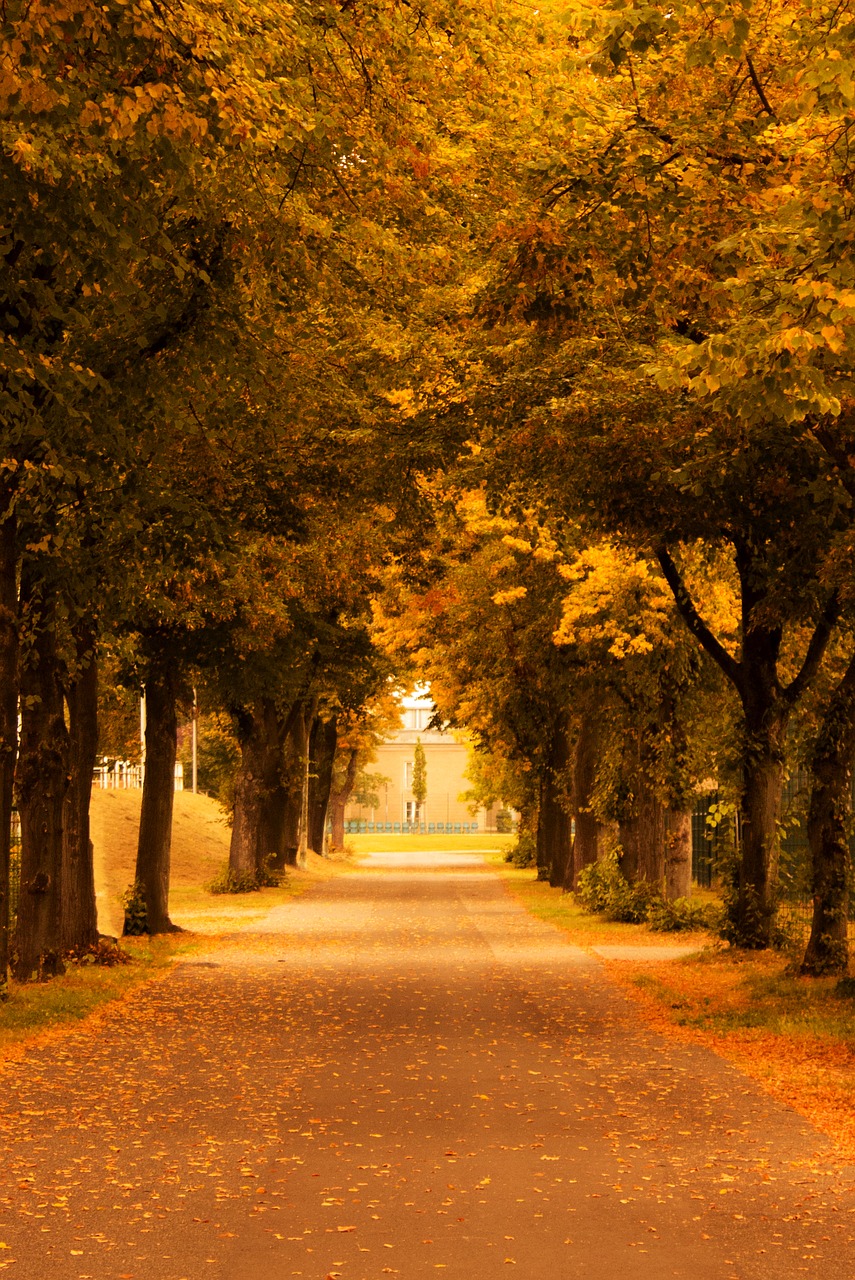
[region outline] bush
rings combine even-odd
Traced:
[[[512,813],[506,809],[501,809],[496,814],[495,824],[497,833],[510,833],[513,828]]]
[[[702,929],[717,931],[721,923],[721,912],[712,904],[696,902],[686,898],[678,898],[672,901],[658,898],[651,903],[648,913],[648,922],[653,931],[674,932]]]
[[[520,832],[516,841],[506,852],[504,858],[505,862],[518,867],[524,868],[536,866],[536,843],[534,838],[530,833]]]
[[[621,870],[615,853],[583,869],[580,874],[576,898],[584,909],[593,914],[600,914],[610,921],[629,923],[648,923],[653,930],[665,932],[698,929],[715,929],[719,926],[720,914],[713,905],[696,903],[684,898],[670,902],[665,900],[657,889],[647,883],[629,884]]]
[[[576,897],[585,910],[595,914],[602,914],[607,919],[618,922],[640,923],[646,920],[651,901],[656,893],[648,884],[630,885],[620,870],[616,853],[609,856],[583,869],[580,874]]]
[[[140,936],[148,933],[147,915],[142,884],[138,881],[134,881],[125,892],[121,900],[124,911],[124,934],[130,936]]]
[[[208,892],[215,895],[248,893],[258,891],[263,888],[280,886],[284,878],[284,874],[271,868],[269,857],[265,863],[264,867],[254,872],[248,871],[235,873],[227,866],[215,877],[204,886]]]

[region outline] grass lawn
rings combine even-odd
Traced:
[[[435,852],[478,852],[497,855],[514,843],[516,837],[510,834],[484,833],[450,835],[366,834],[346,836],[346,846],[358,855],[376,852],[418,851]]]
[[[855,1160],[855,996],[849,983],[839,986],[835,979],[810,979],[796,976],[796,954],[743,952],[720,944],[707,933],[656,934],[646,925],[615,924],[584,913],[571,897],[536,880],[534,871],[512,868],[498,858],[492,859],[510,892],[534,914],[566,931],[576,945],[587,949],[620,944],[644,949],[652,946],[698,944],[698,953],[664,961],[639,958],[604,961],[609,976],[635,1001],[649,1025],[668,1036],[705,1045],[740,1067],[771,1093],[832,1137],[843,1160]]]

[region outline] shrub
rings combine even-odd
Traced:
[[[696,902],[686,898],[678,898],[672,901],[656,898],[650,905],[648,912],[648,922],[654,931],[673,932],[702,929],[717,931],[721,923],[721,912],[712,904]]]
[[[124,912],[124,934],[131,936],[140,936],[148,933],[147,915],[142,884],[138,881],[134,881],[125,892],[121,899]]]
[[[630,923],[649,923],[652,929],[664,932],[697,929],[714,929],[719,926],[720,912],[710,904],[696,903],[684,898],[668,902],[655,887],[646,883],[630,884],[620,870],[617,851],[587,867],[580,874],[576,897],[582,907],[591,914],[599,914],[612,921]]]
[[[215,895],[230,894],[238,894],[254,892],[266,887],[277,887],[282,883],[284,875],[270,866],[271,858],[269,857],[262,868],[254,872],[250,871],[235,873],[227,866],[215,877],[204,886],[208,892]]]
[[[534,838],[530,833],[520,832],[516,841],[506,852],[504,858],[505,862],[521,868],[536,866],[536,843]]]
[[[616,922],[639,923],[645,921],[651,901],[656,895],[651,886],[644,884],[631,885],[621,873],[616,852],[585,868],[580,873],[576,897],[585,910],[595,914],[602,914],[608,919]]]

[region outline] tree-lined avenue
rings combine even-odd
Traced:
[[[640,1279],[751,1280],[851,1273],[855,1214],[851,1172],[829,1160],[826,1139],[706,1050],[662,1039],[642,1026],[636,1007],[610,985],[598,960],[570,945],[554,928],[527,915],[477,854],[374,854],[359,868],[268,914],[262,926],[183,963],[169,981],[155,981],[78,1030],[64,1031],[4,1067],[1,1265],[21,1280],[159,1280],[378,1279],[435,1275],[486,1280],[502,1275]]]

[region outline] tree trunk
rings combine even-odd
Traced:
[[[327,821],[333,777],[333,767],[337,742],[337,721],[334,717],[326,721],[316,718],[313,725],[309,744],[310,760],[308,834],[308,846],[316,853],[323,856]]]
[[[584,868],[596,862],[600,855],[601,825],[590,808],[596,777],[599,754],[599,725],[595,715],[585,714],[582,719],[577,740],[574,762],[573,781],[575,832],[572,863],[568,863],[568,874],[565,878],[565,888],[577,888],[579,875]]]
[[[544,771],[540,776],[538,782],[538,796],[535,833],[536,877],[538,881],[549,881],[550,875],[550,856],[547,842],[548,838],[548,825],[545,819],[547,781]]]
[[[69,785],[65,800],[63,845],[61,935],[63,950],[83,949],[98,942],[93,849],[90,837],[90,806],[93,774],[98,746],[98,670],[94,631],[89,627],[80,627],[75,636],[77,667],[74,680],[66,690],[69,725]]]
[[[259,873],[267,869],[281,869],[285,862],[285,848],[287,841],[287,810],[288,796],[283,776],[285,768],[282,735],[282,721],[274,700],[266,697],[254,710],[257,738],[257,766],[261,782],[260,807],[256,832],[256,868]]]
[[[557,888],[563,885],[572,848],[572,828],[570,788],[571,782],[569,767],[571,755],[568,720],[564,715],[557,724],[551,741],[541,814],[550,885]]]
[[[163,666],[154,670],[145,684],[146,712],[146,758],[135,879],[140,887],[145,907],[147,933],[152,934],[178,931],[169,918],[168,905],[175,763],[177,748],[177,726],[175,681],[170,667]]]
[[[302,701],[289,710],[288,716],[280,720],[279,729],[283,763],[283,793],[278,802],[282,807],[280,814],[280,840],[278,865],[285,867],[297,867],[303,836],[303,803],[306,785],[306,768],[308,757],[308,736],[311,730],[312,708]]]
[[[667,900],[672,901],[678,898],[687,898],[691,896],[692,888],[692,853],[691,812],[673,809],[668,811],[666,821],[665,862],[665,895]]]
[[[13,804],[13,788],[17,749],[18,713],[18,676],[16,519],[13,514],[7,514],[0,527],[0,999],[5,998],[9,961],[11,828]],[[5,504],[9,503],[10,495],[4,494]]]
[[[264,777],[265,769],[263,741],[254,711],[242,711],[236,715],[236,726],[241,752],[241,761],[236,780],[229,857],[229,872],[234,879],[257,875],[258,868],[259,835],[264,794]]]
[[[15,977],[23,983],[35,974],[41,979],[62,972],[61,947],[61,891],[64,802],[68,779],[68,735],[65,723],[60,663],[57,652],[55,603],[42,600],[25,575],[21,589],[22,615],[25,610],[32,627],[31,642],[21,674],[21,735],[18,765],[18,791],[21,822],[21,873],[16,935]]]
[[[742,847],[738,865],[735,892],[729,910],[733,941],[747,949],[765,949],[771,945],[775,911],[775,891],[777,880],[777,828],[780,812],[784,770],[783,742],[787,717],[772,717],[770,727],[749,735],[743,762],[742,815]]]
[[[339,787],[333,786],[330,797],[331,821],[332,825],[331,834],[331,848],[341,850],[344,846],[344,827],[346,807],[354,788],[358,770],[359,757],[357,748],[347,748],[347,762],[345,766],[343,778]]]
[[[620,863],[621,871],[630,884],[645,883],[658,890],[662,889],[665,876],[665,808],[651,787],[643,770],[641,762],[633,782],[635,794],[629,815],[619,822],[618,827],[620,844],[623,851]]]
[[[813,909],[811,932],[800,971],[815,976],[847,973],[849,963],[848,924],[850,856],[848,829],[851,804],[851,773],[855,747],[855,661],[853,657],[829,704],[821,723],[811,762],[812,784],[807,829],[811,858]]]

